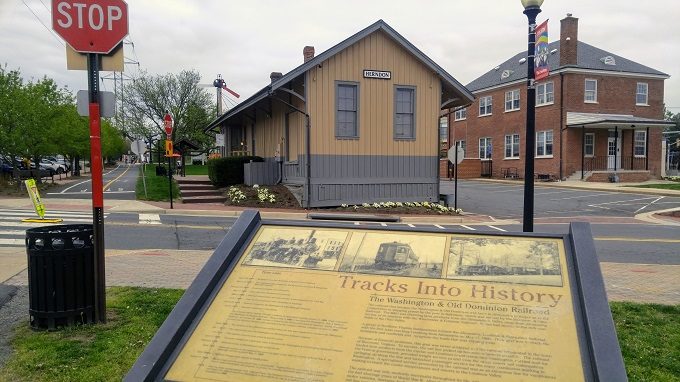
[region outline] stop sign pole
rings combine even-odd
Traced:
[[[172,168],[171,163],[173,156],[172,136],[173,120],[169,112],[166,112],[164,119],[164,127],[166,134],[166,156],[168,160],[168,178],[169,188],[170,204],[170,208],[173,209],[173,204],[172,181]]]
[[[87,65],[91,154],[94,266],[94,280],[95,286],[94,316],[95,322],[106,323],[106,318],[104,221],[103,210],[103,186],[101,140],[101,124],[99,96],[99,67],[100,55],[110,53],[123,39],[128,33],[128,18],[127,5],[124,0],[52,0],[52,28],[60,36],[77,52],[87,54]]]

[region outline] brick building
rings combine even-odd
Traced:
[[[574,178],[593,181],[608,181],[616,175],[619,181],[638,181],[659,177],[661,172],[661,130],[670,123],[663,121],[664,81],[668,75],[578,40],[578,19],[568,14],[561,22],[560,40],[549,44],[549,58],[550,76],[536,83],[536,135],[535,172],[538,178],[559,179]],[[461,167],[467,169],[466,174],[497,177],[523,177],[526,116],[526,51],[514,56],[465,86],[475,95],[475,101],[467,107],[449,115],[449,143],[457,142],[465,148],[465,159]],[[445,177],[445,166],[440,166]]]

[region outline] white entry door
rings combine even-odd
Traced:
[[[607,170],[621,169],[620,141],[613,137],[608,137],[608,149]]]

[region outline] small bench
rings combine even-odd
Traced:
[[[519,179],[518,171],[516,167],[508,167],[506,168],[501,168],[501,173],[503,178]]]

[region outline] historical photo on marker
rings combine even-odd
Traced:
[[[515,238],[483,237],[484,236],[468,237],[453,236],[450,243],[448,264],[446,278],[451,279],[477,280],[552,286],[562,286],[562,278],[559,258],[558,241],[547,239]]]
[[[318,269],[327,270],[334,270],[349,233],[340,231],[311,229],[302,228],[277,229],[266,227],[260,233],[243,263],[249,265]]]
[[[446,237],[441,235],[411,234],[393,234],[366,232],[355,232],[348,246],[339,270],[345,272],[376,274],[431,278],[442,278],[442,265],[445,251]]]

